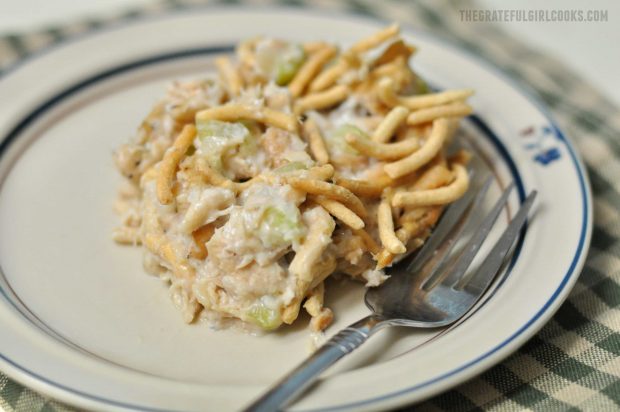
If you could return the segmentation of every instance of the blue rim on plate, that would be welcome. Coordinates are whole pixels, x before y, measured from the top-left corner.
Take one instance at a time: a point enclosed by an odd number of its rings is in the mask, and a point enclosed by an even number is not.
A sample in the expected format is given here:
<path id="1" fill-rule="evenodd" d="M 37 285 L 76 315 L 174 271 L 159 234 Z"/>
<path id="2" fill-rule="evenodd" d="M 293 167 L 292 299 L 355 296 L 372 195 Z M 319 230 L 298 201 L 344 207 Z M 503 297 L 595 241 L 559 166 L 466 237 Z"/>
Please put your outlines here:
<path id="1" fill-rule="evenodd" d="M 580 267 L 588 245 L 591 232 L 591 198 L 584 169 L 573 147 L 555 123 L 543 104 L 529 91 L 502 72 L 496 67 L 465 50 L 457 47 L 446 41 L 407 27 L 408 31 L 451 50 L 483 66 L 508 84 L 539 110 L 547 120 L 556 136 L 564 145 L 577 172 L 581 192 L 582 208 L 582 219 L 578 244 L 568 269 L 561 282 L 548 300 L 533 317 L 502 342 L 478 357 L 448 372 L 419 384 L 372 398 L 322 409 L 333 411 L 368 405 L 380 401 L 410 393 L 446 379 L 483 361 L 520 338 L 525 340 L 524 332 L 534 327 L 537 322 L 560 296 L 576 279 L 575 273 Z M 25 129 L 47 111 L 70 96 L 101 81 L 131 70 L 170 60 L 192 57 L 201 57 L 208 54 L 229 52 L 234 48 L 229 45 L 187 49 L 165 54 L 159 54 L 115 67 L 92 76 L 65 89 L 43 103 L 23 118 L 0 142 L 0 158 Z M 0 353 L 1 359 L 33 378 L 49 385 L 85 398 L 115 406 L 161 412 L 173 410 L 141 406 L 100 397 L 77 390 L 52 381 L 21 366 Z M 519 201 L 523 201 L 525 194 L 523 183 L 515 163 L 505 146 L 483 120 L 474 115 L 469 117 L 474 126 L 486 136 L 505 160 L 518 189 Z M 518 256 L 524 236 L 521 236 L 516 252 L 511 263 L 511 267 Z M 335 19 L 352 18 L 349 15 L 327 16 Z M 377 19 L 359 18 L 376 23 Z M 20 65 L 15 65 L 9 71 L 18 69 Z M 62 43 L 53 48 L 63 47 L 67 43 Z M 313 12 L 322 16 L 326 14 Z M 4 290 L 0 290 L 7 297 Z"/>

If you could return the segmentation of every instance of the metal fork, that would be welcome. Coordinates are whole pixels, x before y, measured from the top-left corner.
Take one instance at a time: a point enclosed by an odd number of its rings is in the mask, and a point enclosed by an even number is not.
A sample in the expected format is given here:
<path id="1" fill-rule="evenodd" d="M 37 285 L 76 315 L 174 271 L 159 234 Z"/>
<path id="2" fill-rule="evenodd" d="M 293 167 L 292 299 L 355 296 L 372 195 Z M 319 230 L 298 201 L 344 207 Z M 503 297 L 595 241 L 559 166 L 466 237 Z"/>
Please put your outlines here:
<path id="1" fill-rule="evenodd" d="M 536 190 L 530 193 L 508 226 L 477 269 L 473 271 L 467 271 L 507 201 L 513 185 L 506 188 L 459 253 L 452 253 L 458 241 L 463 240 L 465 229 L 478 209 L 490 185 L 490 178 L 480 189 L 470 191 L 446 210 L 437 226 L 421 250 L 411 259 L 405 259 L 390 269 L 390 278 L 379 287 L 368 289 L 364 301 L 373 313 L 343 329 L 331 338 L 306 360 L 247 408 L 246 412 L 270 412 L 277 411 L 289 404 L 315 381 L 323 371 L 366 341 L 372 334 L 388 326 L 406 326 L 420 328 L 434 328 L 447 326 L 454 323 L 469 312 L 494 280 L 512 245 L 526 221 L 528 213 L 536 196 Z"/>

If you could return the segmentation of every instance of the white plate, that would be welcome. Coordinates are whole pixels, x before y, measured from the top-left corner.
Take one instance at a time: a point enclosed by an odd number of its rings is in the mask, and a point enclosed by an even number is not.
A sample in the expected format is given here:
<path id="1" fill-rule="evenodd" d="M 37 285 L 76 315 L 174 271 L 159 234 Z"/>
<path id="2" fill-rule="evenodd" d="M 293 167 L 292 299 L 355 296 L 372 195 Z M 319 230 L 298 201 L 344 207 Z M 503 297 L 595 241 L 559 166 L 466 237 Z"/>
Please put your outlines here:
<path id="1" fill-rule="evenodd" d="M 2 270 L 0 304 L 0 369 L 11 377 L 39 391 L 78 406 L 97 409 L 188 410 L 236 410 L 306 356 L 309 339 L 301 324 L 288 331 L 257 338 L 232 331 L 213 331 L 202 325 L 184 325 L 160 281 L 143 273 L 138 249 L 118 247 L 109 238 L 116 220 L 111 207 L 120 178 L 112 165 L 111 151 L 128 138 L 171 79 L 198 76 L 209 68 L 213 54 L 227 52 L 238 39 L 261 34 L 307 39 L 322 37 L 345 44 L 381 28 L 382 23 L 354 17 L 330 16 L 290 10 L 212 9 L 132 22 L 66 43 L 21 65 L 0 80 L 0 95 L 5 103 L 0 107 L 0 263 Z M 292 407 L 301 410 L 356 410 L 385 408 L 421 400 L 471 378 L 517 349 L 547 321 L 567 295 L 582 267 L 591 231 L 591 200 L 583 167 L 572 146 L 538 102 L 486 63 L 430 36 L 405 28 L 404 32 L 420 49 L 413 64 L 432 84 L 442 88 L 471 87 L 477 91 L 472 101 L 477 115 L 466 122 L 464 135 L 474 143 L 478 157 L 497 175 L 495 191 L 512 180 L 518 185 L 509 207 L 514 210 L 527 192 L 538 188 L 539 196 L 531 223 L 517 247 L 508 277 L 489 302 L 463 323 L 445 333 L 390 330 L 382 333 L 327 374 L 320 384 Z M 338 318 L 330 334 L 365 314 L 361 288 L 335 283 L 329 298 Z M 413 352 L 414 347 L 432 338 Z"/>

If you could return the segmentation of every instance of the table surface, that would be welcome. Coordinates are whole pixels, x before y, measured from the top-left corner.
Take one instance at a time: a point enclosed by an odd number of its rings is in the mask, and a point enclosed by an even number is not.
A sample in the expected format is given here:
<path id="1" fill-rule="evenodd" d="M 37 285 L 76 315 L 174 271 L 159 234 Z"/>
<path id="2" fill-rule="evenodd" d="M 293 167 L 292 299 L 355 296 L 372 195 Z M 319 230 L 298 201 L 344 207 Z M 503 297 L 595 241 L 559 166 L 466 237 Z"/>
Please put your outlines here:
<path id="1" fill-rule="evenodd" d="M 508 10 L 518 9 L 523 10 L 553 9 L 560 10 L 608 10 L 608 22 L 507 22 L 499 23 L 504 29 L 526 43 L 565 61 L 578 74 L 598 89 L 598 91 L 616 104 L 620 106 L 620 59 L 617 52 L 620 41 L 620 28 L 618 24 L 620 16 L 620 2 L 613 0 L 548 0 L 543 3 L 535 0 L 478 0 L 478 6 L 491 10 L 497 9 Z M 22 0 L 18 1 L 0 0 L 0 34 L 17 31 L 27 31 L 46 26 L 60 24 L 77 20 L 84 17 L 111 14 L 124 9 L 139 7 L 158 0 L 92 0 L 81 2 L 74 0 Z M 467 22 L 466 24 L 487 24 L 485 23 Z"/>

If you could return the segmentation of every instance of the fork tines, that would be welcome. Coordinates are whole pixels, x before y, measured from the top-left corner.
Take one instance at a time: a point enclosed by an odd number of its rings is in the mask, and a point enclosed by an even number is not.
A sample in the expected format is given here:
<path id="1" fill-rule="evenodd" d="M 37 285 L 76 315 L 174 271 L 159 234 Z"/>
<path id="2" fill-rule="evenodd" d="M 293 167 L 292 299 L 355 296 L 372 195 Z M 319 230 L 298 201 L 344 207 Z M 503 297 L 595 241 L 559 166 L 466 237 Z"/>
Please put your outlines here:
<path id="1" fill-rule="evenodd" d="M 506 203 L 514 186 L 510 184 L 505 188 L 493 207 L 484 217 L 459 254 L 454 258 L 452 252 L 458 241 L 462 240 L 467 226 L 471 224 L 472 216 L 479 208 L 491 184 L 491 177 L 483 185 L 472 190 L 448 208 L 431 236 L 410 264 L 407 271 L 422 277 L 421 288 L 429 290 L 440 283 L 445 286 L 464 288 L 480 293 L 488 287 L 498 272 L 514 241 L 525 223 L 530 209 L 537 194 L 535 190 L 530 193 L 510 223 L 474 274 L 466 275 L 468 269 L 489 234 Z"/>

